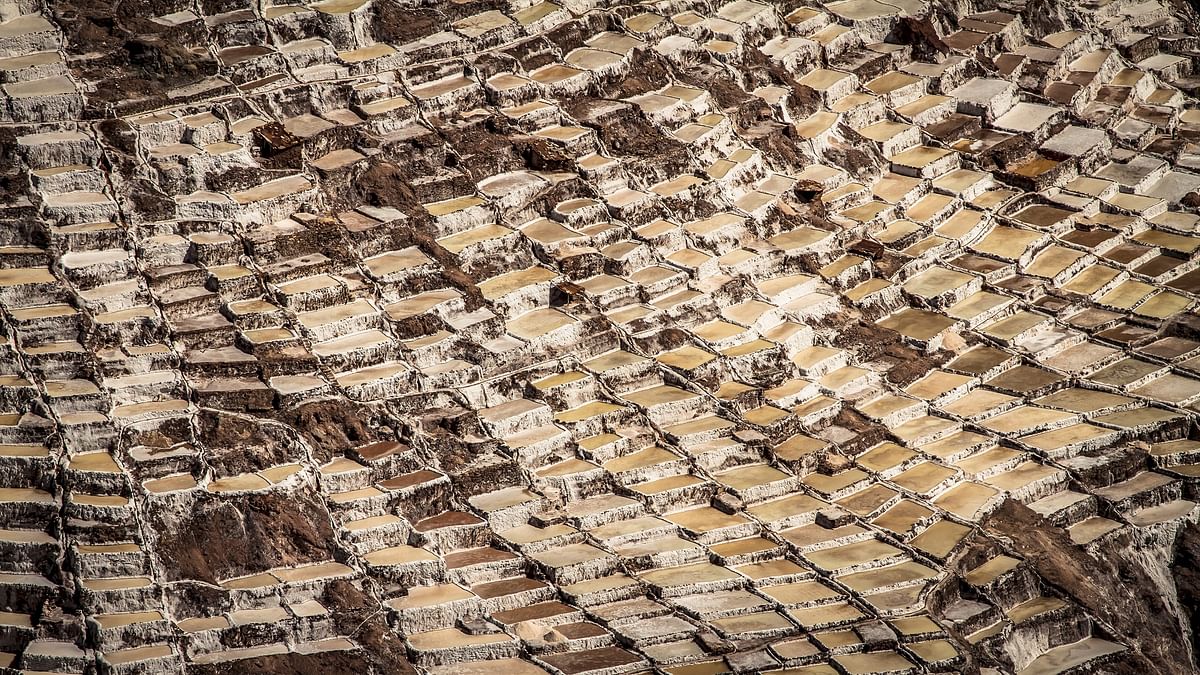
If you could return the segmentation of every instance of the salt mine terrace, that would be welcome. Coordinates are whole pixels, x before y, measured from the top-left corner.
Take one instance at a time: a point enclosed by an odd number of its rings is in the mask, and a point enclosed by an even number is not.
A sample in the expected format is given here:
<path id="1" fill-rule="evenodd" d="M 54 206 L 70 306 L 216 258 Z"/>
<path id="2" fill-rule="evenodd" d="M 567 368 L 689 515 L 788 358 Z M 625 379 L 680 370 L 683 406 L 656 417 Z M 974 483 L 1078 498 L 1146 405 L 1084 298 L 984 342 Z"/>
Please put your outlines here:
<path id="1" fill-rule="evenodd" d="M 1173 556 L 1198 519 L 1200 367 L 1200 300 L 1195 12 L 1166 2 L 976 3 L 960 17 L 917 0 L 790 3 L 431 3 L 402 8 L 390 0 L 333 0 L 282 5 L 157 3 L 105 18 L 171 72 L 148 80 L 140 62 L 101 61 L 95 16 L 23 2 L 0 8 L 0 126 L 5 170 L 0 247 L 0 672 L 361 672 L 582 674 L 773 672 L 797 674 L 1191 672 L 1183 588 Z"/>

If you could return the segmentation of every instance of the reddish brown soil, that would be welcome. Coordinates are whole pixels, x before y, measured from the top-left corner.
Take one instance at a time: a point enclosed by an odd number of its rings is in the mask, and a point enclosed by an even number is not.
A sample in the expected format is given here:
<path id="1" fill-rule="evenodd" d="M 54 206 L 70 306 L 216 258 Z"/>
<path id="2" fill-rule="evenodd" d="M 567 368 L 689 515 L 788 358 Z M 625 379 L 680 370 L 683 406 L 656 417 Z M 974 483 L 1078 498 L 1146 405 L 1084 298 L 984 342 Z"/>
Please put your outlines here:
<path id="1" fill-rule="evenodd" d="M 208 460 L 220 477 L 264 469 L 297 458 L 298 449 L 286 447 L 278 431 L 270 433 L 258 422 L 204 409 L 197 417 L 197 440 L 206 451 Z"/>
<path id="2" fill-rule="evenodd" d="M 315 494 L 299 491 L 289 494 L 265 493 L 234 497 L 224 495 L 219 499 L 202 496 L 193 510 L 182 517 L 163 511 L 152 513 L 150 517 L 160 538 L 157 549 L 166 577 L 171 580 L 195 579 L 212 583 L 232 577 L 261 572 L 274 567 L 330 560 L 334 556 L 331 546 L 334 535 L 324 504 Z"/>
<path id="3" fill-rule="evenodd" d="M 315 458 L 319 463 L 324 463 L 337 456 L 341 456 L 346 450 L 380 440 L 379 435 L 368 424 L 379 414 L 370 408 L 344 400 L 323 400 L 303 404 L 284 413 L 281 421 L 298 430 L 312 450 Z"/>
<path id="4" fill-rule="evenodd" d="M 141 430 L 130 428 L 125 431 L 124 446 L 129 447 L 140 445 L 155 448 L 168 448 L 177 444 L 192 440 L 192 432 L 189 419 L 184 418 L 167 419 L 155 428 Z"/>
<path id="5" fill-rule="evenodd" d="M 206 665 L 190 665 L 187 672 L 194 675 L 237 675 L 245 673 L 254 673 L 264 675 L 326 675 L 334 673 L 357 673 L 380 672 L 371 670 L 367 655 L 359 651 L 332 651 L 306 655 L 295 653 L 291 653 L 240 660 L 226 663 Z"/>
<path id="6" fill-rule="evenodd" d="M 1140 565 L 1123 557 L 1117 548 L 1123 541 L 1105 545 L 1094 557 L 1072 542 L 1064 529 L 1056 527 L 1019 502 L 1008 500 L 983 522 L 984 528 L 1006 538 L 1019 555 L 1031 563 L 1042 578 L 1117 631 L 1116 639 L 1134 649 L 1119 668 L 1108 672 L 1139 672 L 1183 675 L 1196 672 L 1193 664 L 1189 662 L 1178 624 L 1159 594 L 1157 585 Z M 1186 579 L 1195 579 L 1198 546 L 1193 545 L 1188 551 Z"/>
<path id="7" fill-rule="evenodd" d="M 347 208 L 362 204 L 392 207 L 402 211 L 410 217 L 403 227 L 395 228 L 388 233 L 390 240 L 386 250 L 397 250 L 410 246 L 416 246 L 440 264 L 443 269 L 441 275 L 453 286 L 464 293 L 468 312 L 472 311 L 483 304 L 483 299 L 471 276 L 464 272 L 458 264 L 458 259 L 436 243 L 428 217 L 409 183 L 412 173 L 390 162 L 382 161 L 373 164 L 352 182 L 352 191 L 347 200 Z M 342 242 L 341 247 L 350 246 L 349 242 Z M 422 290 L 413 288 L 414 293 Z"/>
<path id="8" fill-rule="evenodd" d="M 910 384 L 946 362 L 953 356 L 950 352 L 943 350 L 930 354 L 923 353 L 903 343 L 899 334 L 876 324 L 859 320 L 853 323 L 846 323 L 839 329 L 835 344 L 839 348 L 856 350 L 862 362 L 882 361 L 892 364 L 885 377 L 891 384 L 902 387 Z"/>
<path id="9" fill-rule="evenodd" d="M 871 155 L 861 149 L 843 143 L 833 142 L 825 154 L 825 161 L 841 168 L 856 176 L 867 176 L 875 174 L 878 166 L 884 164 L 879 158 Z"/>
<path id="10" fill-rule="evenodd" d="M 554 28 L 545 35 L 556 47 L 564 55 L 577 48 L 585 46 L 585 42 L 597 33 L 606 30 L 606 18 L 598 13 L 590 13 Z"/>
<path id="11" fill-rule="evenodd" d="M 256 167 L 227 166 L 215 171 L 207 173 L 204 179 L 210 190 L 226 192 L 235 192 L 259 185 L 264 181 L 263 171 Z"/>
<path id="12" fill-rule="evenodd" d="M 364 646 L 373 672 L 390 675 L 394 673 L 401 674 L 416 672 L 408 662 L 405 646 L 395 633 L 388 629 L 384 618 L 378 611 L 378 605 L 361 590 L 348 581 L 338 580 L 327 586 L 319 601 L 334 614 L 336 633 L 344 635 Z"/>
<path id="13" fill-rule="evenodd" d="M 936 61 L 939 55 L 949 53 L 950 49 L 941 38 L 928 16 L 916 17 L 906 16 L 901 18 L 893 30 L 891 37 L 900 43 L 910 45 L 913 49 L 914 58 L 925 61 Z"/>
<path id="14" fill-rule="evenodd" d="M 411 215 L 419 215 L 421 208 L 420 201 L 409 185 L 409 174 L 394 163 L 383 161 L 371 162 L 365 171 L 358 176 L 354 182 L 355 193 L 354 198 L 360 204 L 366 204 L 374 206 L 391 206 Z"/>
<path id="15" fill-rule="evenodd" d="M 621 99 L 661 89 L 664 82 L 668 82 L 671 76 L 670 72 L 660 59 L 653 55 L 646 55 L 627 76 L 613 86 L 613 91 L 607 93 L 610 98 Z"/>
<path id="16" fill-rule="evenodd" d="M 897 386 L 906 386 L 919 379 L 945 363 L 954 355 L 944 349 L 929 355 L 903 344 L 897 343 L 887 347 L 884 351 L 883 360 L 894 364 L 889 370 L 886 377 L 889 382 Z"/>
<path id="17" fill-rule="evenodd" d="M 405 7 L 397 3 L 384 2 L 373 5 L 373 19 L 370 25 L 375 40 L 398 46 L 415 41 L 444 29 L 446 22 L 445 17 L 433 9 Z"/>
<path id="18" fill-rule="evenodd" d="M 74 0 L 55 4 L 55 21 L 63 28 L 69 51 L 76 54 L 96 54 L 100 56 L 71 62 L 74 74 L 81 79 L 103 84 L 88 93 L 89 106 L 102 113 L 105 106 L 112 105 L 123 110 L 146 109 L 162 102 L 168 89 L 180 87 L 216 73 L 217 65 L 206 50 L 194 52 L 186 48 L 187 37 L 148 19 L 179 10 L 171 4 L 144 0 L 139 2 L 94 0 Z"/>
<path id="19" fill-rule="evenodd" d="M 522 135 L 498 114 L 480 119 L 440 126 L 437 130 L 456 151 L 459 168 L 467 172 L 475 182 L 492 176 L 524 168 L 525 164 L 522 148 L 513 143 L 512 135 Z"/>
<path id="20" fill-rule="evenodd" d="M 635 106 L 631 104 L 587 97 L 578 97 L 569 104 L 568 111 L 578 122 L 595 130 L 605 147 L 615 153 L 645 160 L 652 159 L 660 170 L 668 174 L 675 174 L 684 170 L 688 164 L 687 148 L 679 141 L 666 135 L 642 116 Z"/>
<path id="21" fill-rule="evenodd" d="M 843 450 L 855 456 L 890 438 L 885 427 L 870 420 L 853 409 L 843 408 L 833 420 L 833 425 L 842 427 L 857 434 L 857 437 L 848 442 L 840 444 Z"/>

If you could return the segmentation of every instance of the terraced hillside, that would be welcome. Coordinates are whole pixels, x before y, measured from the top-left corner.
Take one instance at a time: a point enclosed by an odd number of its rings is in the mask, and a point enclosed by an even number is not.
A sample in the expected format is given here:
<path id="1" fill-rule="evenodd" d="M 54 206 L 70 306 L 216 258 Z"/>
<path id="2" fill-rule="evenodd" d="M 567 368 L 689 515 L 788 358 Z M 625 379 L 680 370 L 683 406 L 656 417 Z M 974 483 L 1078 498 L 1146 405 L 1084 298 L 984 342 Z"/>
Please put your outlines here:
<path id="1" fill-rule="evenodd" d="M 995 673 L 1195 673 L 1200 600 L 1200 316 L 1200 71 L 1200 17 L 1182 0 L 975 0 L 705 1 L 371 0 L 0 0 L 0 673 L 403 673 L 485 675 Z"/>

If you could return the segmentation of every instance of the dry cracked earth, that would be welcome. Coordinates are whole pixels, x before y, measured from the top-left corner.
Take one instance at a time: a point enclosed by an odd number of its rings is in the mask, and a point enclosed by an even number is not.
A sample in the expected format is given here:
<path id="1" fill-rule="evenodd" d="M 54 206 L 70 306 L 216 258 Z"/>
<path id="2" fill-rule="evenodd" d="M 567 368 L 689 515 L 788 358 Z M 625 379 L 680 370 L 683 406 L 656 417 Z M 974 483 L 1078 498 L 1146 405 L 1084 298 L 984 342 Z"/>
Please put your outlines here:
<path id="1" fill-rule="evenodd" d="M 793 675 L 1195 673 L 1200 608 L 1200 257 L 1200 15 L 1183 0 L 973 0 L 707 1 L 369 0 L 0 0 L 0 673 L 672 675 L 767 672 Z"/>

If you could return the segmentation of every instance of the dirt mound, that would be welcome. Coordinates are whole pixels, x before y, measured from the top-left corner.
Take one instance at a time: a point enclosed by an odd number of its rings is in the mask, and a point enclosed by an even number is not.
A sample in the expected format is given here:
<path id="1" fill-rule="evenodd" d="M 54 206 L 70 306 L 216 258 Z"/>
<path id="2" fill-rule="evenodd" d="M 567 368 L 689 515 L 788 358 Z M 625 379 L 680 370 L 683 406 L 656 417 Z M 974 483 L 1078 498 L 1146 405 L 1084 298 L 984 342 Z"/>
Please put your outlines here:
<path id="1" fill-rule="evenodd" d="M 265 426 L 257 421 L 211 410 L 203 410 L 196 417 L 197 440 L 207 452 L 207 458 L 220 477 L 264 469 L 299 458 L 300 450 L 280 428 Z"/>
<path id="2" fill-rule="evenodd" d="M 643 117 L 633 105 L 624 102 L 590 97 L 577 97 L 569 104 L 568 113 L 582 125 L 593 129 L 608 151 L 649 162 L 664 175 L 676 175 L 687 170 L 689 159 L 686 145 L 665 134 Z"/>
<path id="3" fill-rule="evenodd" d="M 124 111 L 147 109 L 165 101 L 168 90 L 178 88 L 217 73 L 217 62 L 206 49 L 188 49 L 187 44 L 197 42 L 203 35 L 185 35 L 149 19 L 178 10 L 165 3 L 141 2 L 107 2 L 92 0 L 78 0 L 68 3 L 54 3 L 55 18 L 64 31 L 68 50 L 74 53 L 91 54 L 96 58 L 79 59 L 72 63 L 73 74 L 80 79 L 101 84 L 88 94 L 89 105 L 101 109 L 111 106 Z"/>
<path id="4" fill-rule="evenodd" d="M 161 533 L 157 548 L 165 575 L 171 580 L 195 579 L 212 583 L 232 577 L 261 572 L 274 567 L 324 561 L 333 558 L 332 543 L 334 536 L 324 504 L 314 493 L 299 491 L 290 494 L 264 493 L 218 499 L 205 497 L 183 518 L 169 511 L 152 514 L 155 529 Z"/>
<path id="5" fill-rule="evenodd" d="M 303 404 L 286 412 L 282 421 L 299 431 L 319 463 L 324 463 L 337 456 L 341 456 L 345 450 L 363 445 L 380 439 L 380 434 L 370 426 L 370 421 L 379 414 L 367 406 L 361 406 L 345 400 L 323 400 Z"/>
<path id="6" fill-rule="evenodd" d="M 879 361 L 890 365 L 885 378 L 892 384 L 903 388 L 948 361 L 952 354 L 944 349 L 930 354 L 923 353 L 903 343 L 899 334 L 872 322 L 859 320 L 852 323 L 843 323 L 839 329 L 835 342 L 836 346 L 846 349 L 856 349 L 861 362 Z"/>

